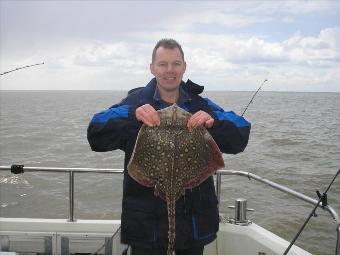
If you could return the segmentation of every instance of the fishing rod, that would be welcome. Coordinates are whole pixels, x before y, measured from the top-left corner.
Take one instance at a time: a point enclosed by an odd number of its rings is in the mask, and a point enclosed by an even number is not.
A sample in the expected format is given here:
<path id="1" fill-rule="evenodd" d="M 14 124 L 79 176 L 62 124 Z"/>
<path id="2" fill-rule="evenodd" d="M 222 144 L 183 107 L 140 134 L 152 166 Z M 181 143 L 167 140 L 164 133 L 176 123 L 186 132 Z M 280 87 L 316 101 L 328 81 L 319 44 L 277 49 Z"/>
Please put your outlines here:
<path id="1" fill-rule="evenodd" d="M 25 66 L 16 68 L 12 70 L 8 71 L 5 72 L 0 74 L 1 76 L 15 71 L 22 69 L 28 68 L 33 66 L 42 65 L 45 63 L 43 62 L 41 63 L 39 63 Z"/>
<path id="2" fill-rule="evenodd" d="M 243 112 L 241 116 L 244 116 L 245 112 L 246 112 L 249 106 L 253 101 L 253 100 L 261 88 L 264 84 L 264 83 L 268 81 L 269 80 L 265 79 L 257 90 L 253 95 L 251 99 Z"/>
<path id="3" fill-rule="evenodd" d="M 113 234 L 109 240 L 110 241 L 105 241 L 103 245 L 93 253 L 90 254 L 92 255 L 98 255 L 98 252 L 102 250 L 108 242 L 113 240 L 113 238 L 117 235 L 121 228 L 121 224 L 118 228 Z"/>
<path id="4" fill-rule="evenodd" d="M 285 251 L 282 255 L 286 255 L 290 249 L 292 247 L 299 236 L 309 221 L 311 217 L 315 215 L 315 212 L 320 203 L 322 202 L 322 205 L 323 209 L 326 205 L 327 207 L 327 193 L 330 188 L 335 180 L 339 174 L 340 173 L 340 169 L 339 169 L 333 178 L 331 182 L 325 192 L 321 195 L 319 191 L 317 191 L 317 194 L 319 198 L 318 202 L 313 209 L 304 223 Z M 338 255 L 338 242 L 339 240 L 337 240 L 336 255 Z M 339 239 L 339 235 L 338 238 Z"/>
<path id="5" fill-rule="evenodd" d="M 110 239 L 105 241 L 103 245 L 93 253 L 90 254 L 93 255 L 98 255 L 98 251 L 99 253 L 104 247 L 105 249 L 105 246 L 111 242 L 112 242 L 115 237 L 119 232 L 121 229 L 121 224 L 118 228 L 110 238 Z M 127 255 L 128 249 L 129 249 L 129 245 L 125 245 L 125 246 L 122 252 L 122 255 Z"/>

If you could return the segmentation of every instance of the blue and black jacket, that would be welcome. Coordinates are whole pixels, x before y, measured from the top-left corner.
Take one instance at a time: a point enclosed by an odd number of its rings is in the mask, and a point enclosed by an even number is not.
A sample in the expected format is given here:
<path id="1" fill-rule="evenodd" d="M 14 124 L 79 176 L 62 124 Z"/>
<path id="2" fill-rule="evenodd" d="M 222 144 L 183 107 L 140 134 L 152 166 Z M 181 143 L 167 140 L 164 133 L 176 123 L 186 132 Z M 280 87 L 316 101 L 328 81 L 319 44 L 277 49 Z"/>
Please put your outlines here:
<path id="1" fill-rule="evenodd" d="M 144 104 L 150 104 L 157 110 L 167 106 L 163 101 L 155 99 L 156 83 L 155 77 L 144 87 L 135 89 L 129 92 L 128 96 L 119 103 L 102 112 L 95 114 L 89 125 L 87 135 L 89 143 L 93 151 L 102 152 L 118 149 L 125 151 L 122 211 L 121 220 L 122 225 L 121 234 L 121 239 L 123 243 L 146 248 L 154 248 L 167 247 L 168 233 L 168 225 L 166 203 L 154 194 L 154 189 L 142 186 L 127 174 L 127 166 L 134 148 L 138 132 L 142 124 L 135 118 L 135 109 Z M 207 244 L 215 239 L 219 224 L 219 219 L 215 189 L 212 176 L 197 187 L 186 191 L 184 195 L 176 202 L 176 232 L 175 249 L 183 249 L 193 246 L 199 246 Z M 203 91 L 203 87 L 189 81 L 180 84 L 180 91 L 186 94 L 185 100 L 178 102 L 180 107 L 191 113 L 202 110 L 208 113 L 215 119 L 213 127 L 208 130 L 223 153 L 235 154 L 243 151 L 248 143 L 250 128 L 250 123 L 233 112 L 227 112 L 210 100 L 202 98 L 199 94 Z"/>

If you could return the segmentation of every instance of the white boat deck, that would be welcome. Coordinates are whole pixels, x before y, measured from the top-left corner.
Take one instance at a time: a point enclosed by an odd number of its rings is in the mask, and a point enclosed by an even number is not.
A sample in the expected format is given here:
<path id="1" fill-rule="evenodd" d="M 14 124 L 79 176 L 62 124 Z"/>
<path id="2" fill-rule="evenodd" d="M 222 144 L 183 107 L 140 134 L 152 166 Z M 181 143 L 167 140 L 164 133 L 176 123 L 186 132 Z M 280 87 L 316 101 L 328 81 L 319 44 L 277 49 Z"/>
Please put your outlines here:
<path id="1" fill-rule="evenodd" d="M 2 238 L 0 244 L 1 249 L 7 249 L 20 253 L 24 252 L 61 255 L 81 253 L 93 253 L 98 249 L 106 242 L 107 244 L 99 254 L 115 254 L 120 255 L 124 248 L 119 239 L 119 233 L 111 240 L 112 234 L 118 230 L 120 224 L 120 220 L 78 220 L 74 222 L 70 222 L 64 219 L 42 219 L 20 218 L 0 218 L 0 225 L 1 229 L 0 234 Z M 243 226 L 227 223 L 220 223 L 220 229 L 217 240 L 206 247 L 204 255 L 272 255 L 283 254 L 289 243 L 285 240 L 257 225 L 253 223 L 247 226 Z M 288 254 L 293 255 L 308 255 L 311 254 L 303 250 L 298 247 L 294 246 Z"/>

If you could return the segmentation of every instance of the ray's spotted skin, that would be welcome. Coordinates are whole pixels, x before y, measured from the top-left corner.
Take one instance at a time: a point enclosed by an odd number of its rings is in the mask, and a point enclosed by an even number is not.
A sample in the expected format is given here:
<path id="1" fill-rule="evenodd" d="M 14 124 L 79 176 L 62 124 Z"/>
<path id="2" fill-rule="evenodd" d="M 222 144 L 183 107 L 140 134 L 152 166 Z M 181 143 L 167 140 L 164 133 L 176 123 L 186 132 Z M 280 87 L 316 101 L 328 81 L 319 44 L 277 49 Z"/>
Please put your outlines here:
<path id="1" fill-rule="evenodd" d="M 175 202 L 184 194 L 184 190 L 196 187 L 217 170 L 224 167 L 224 162 L 220 151 L 217 145 L 207 130 L 202 126 L 189 130 L 187 126 L 187 122 L 191 115 L 175 104 L 171 106 L 158 111 L 161 119 L 160 125 L 155 127 L 142 126 L 139 132 L 133 153 L 128 166 L 128 171 L 129 175 L 142 185 L 155 188 L 155 195 L 160 197 L 166 201 L 167 205 L 169 229 L 168 234 L 168 246 L 167 255 L 172 254 L 175 237 Z"/>

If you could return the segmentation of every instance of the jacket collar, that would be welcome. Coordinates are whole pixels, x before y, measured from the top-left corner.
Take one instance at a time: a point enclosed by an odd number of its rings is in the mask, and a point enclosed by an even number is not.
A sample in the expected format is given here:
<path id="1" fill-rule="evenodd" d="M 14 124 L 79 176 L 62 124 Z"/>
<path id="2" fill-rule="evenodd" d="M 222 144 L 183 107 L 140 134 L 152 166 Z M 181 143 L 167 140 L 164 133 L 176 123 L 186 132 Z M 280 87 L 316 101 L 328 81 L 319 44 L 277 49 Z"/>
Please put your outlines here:
<path id="1" fill-rule="evenodd" d="M 192 81 L 188 79 L 187 82 L 181 81 L 180 88 L 180 102 L 178 103 L 184 103 L 190 101 L 191 101 L 191 96 L 193 95 L 197 95 L 203 92 L 205 86 L 201 86 L 192 82 Z M 140 100 L 140 104 L 150 103 L 151 102 L 155 100 L 160 99 L 160 97 L 157 98 L 157 94 L 156 90 L 157 86 L 156 85 L 157 83 L 156 78 L 153 78 L 146 86 L 142 91 L 142 96 Z"/>
<path id="2" fill-rule="evenodd" d="M 179 97 L 176 103 L 177 105 L 181 105 L 187 102 L 190 102 L 191 100 L 191 96 L 184 90 L 182 86 L 180 86 L 179 89 Z M 160 94 L 158 87 L 156 85 L 155 92 L 153 98 L 153 100 L 159 103 L 163 103 L 168 104 L 168 103 L 163 101 Z"/>

